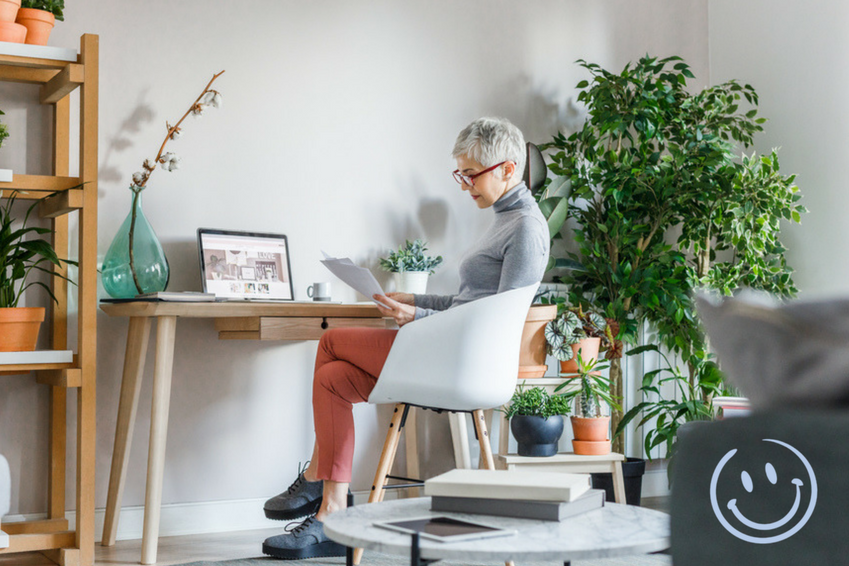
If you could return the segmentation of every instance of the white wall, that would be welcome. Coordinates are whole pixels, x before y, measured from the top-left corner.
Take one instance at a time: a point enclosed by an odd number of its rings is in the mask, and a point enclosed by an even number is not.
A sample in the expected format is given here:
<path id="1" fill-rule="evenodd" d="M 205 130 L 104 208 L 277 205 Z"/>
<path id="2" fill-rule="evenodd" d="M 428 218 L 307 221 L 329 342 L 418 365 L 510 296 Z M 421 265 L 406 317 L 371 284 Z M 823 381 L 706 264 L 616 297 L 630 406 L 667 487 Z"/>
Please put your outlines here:
<path id="1" fill-rule="evenodd" d="M 707 0 L 532 1 L 289 2 L 267 0 L 250 3 L 252 14 L 233 1 L 75 0 L 56 29 L 50 44 L 76 47 L 83 32 L 101 35 L 99 252 L 102 256 L 128 211 L 130 175 L 160 147 L 166 120 L 177 120 L 215 72 L 227 69 L 216 85 L 225 97 L 224 107 L 199 120 L 187 119 L 183 138 L 168 145 L 183 158 L 183 169 L 173 173 L 156 170 L 144 195 L 144 209 L 162 241 L 172 265 L 171 290 L 199 289 L 195 236 L 197 226 L 279 232 L 289 235 L 296 296 L 303 299 L 308 283 L 331 278 L 317 260 L 322 249 L 374 267 L 378 256 L 407 238 L 424 237 L 447 261 L 430 283 L 433 293 L 456 290 L 458 258 L 490 222 L 491 212 L 479 212 L 450 177 L 450 153 L 457 131 L 479 115 L 507 115 L 531 141 L 546 142 L 560 127 L 580 119 L 573 87 L 584 76 L 573 62 L 580 57 L 617 70 L 645 53 L 685 56 L 699 79 L 708 85 Z M 315 343 L 219 342 L 209 321 L 179 321 L 178 327 L 163 504 L 263 498 L 286 487 L 310 452 L 312 433 L 310 394 Z M 13 467 L 13 513 L 36 513 L 45 509 L 47 391 L 36 387 L 31 377 L 0 378 L 0 448 Z M 105 505 L 127 322 L 100 316 L 98 331 L 97 507 Z M 47 172 L 50 163 L 41 156 L 49 130 L 49 114 L 30 102 L 32 93 L 16 85 L 3 85 L 0 95 L 13 135 L 27 135 L 11 139 L 0 153 L 0 161 L 30 173 Z M 369 486 L 389 415 L 381 409 L 356 407 L 357 442 L 353 489 Z M 152 374 L 152 351 L 143 385 L 124 506 L 143 503 Z M 437 459 L 430 472 L 450 465 L 447 424 L 432 416 L 423 457 Z M 337 281 L 334 299 L 358 299 Z M 69 483 L 75 469 L 70 451 Z"/>
<path id="2" fill-rule="evenodd" d="M 849 251 L 849 228 L 844 219 L 849 202 L 844 167 L 849 146 L 845 133 L 849 122 L 845 99 L 849 78 L 845 72 L 849 61 L 849 43 L 845 32 L 849 14 L 849 4 L 838 2 L 801 3 L 790 0 L 711 0 L 709 4 L 710 18 L 710 73 L 714 83 L 736 78 L 755 86 L 760 98 L 760 113 L 770 120 L 764 124 L 765 131 L 755 137 L 755 148 L 762 153 L 778 147 L 782 173 L 795 173 L 803 198 L 801 203 L 811 211 L 802 217 L 802 225 L 784 226 L 781 239 L 789 249 L 787 256 L 789 264 L 796 269 L 795 280 L 803 297 L 846 292 L 849 266 L 845 259 Z"/>

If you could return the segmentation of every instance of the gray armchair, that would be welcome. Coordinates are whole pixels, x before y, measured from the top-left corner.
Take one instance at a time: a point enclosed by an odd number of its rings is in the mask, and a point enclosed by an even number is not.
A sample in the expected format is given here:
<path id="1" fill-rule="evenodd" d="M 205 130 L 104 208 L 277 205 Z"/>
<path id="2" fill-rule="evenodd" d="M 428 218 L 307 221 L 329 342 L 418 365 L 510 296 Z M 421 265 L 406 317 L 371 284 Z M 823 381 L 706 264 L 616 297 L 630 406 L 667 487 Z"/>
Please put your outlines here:
<path id="1" fill-rule="evenodd" d="M 691 423 L 682 428 L 673 467 L 671 507 L 671 551 L 674 565 L 693 566 L 742 565 L 751 566 L 768 565 L 849 564 L 849 445 L 845 442 L 849 431 L 849 412 L 836 410 L 802 411 L 781 410 L 764 412 L 713 422 Z"/>

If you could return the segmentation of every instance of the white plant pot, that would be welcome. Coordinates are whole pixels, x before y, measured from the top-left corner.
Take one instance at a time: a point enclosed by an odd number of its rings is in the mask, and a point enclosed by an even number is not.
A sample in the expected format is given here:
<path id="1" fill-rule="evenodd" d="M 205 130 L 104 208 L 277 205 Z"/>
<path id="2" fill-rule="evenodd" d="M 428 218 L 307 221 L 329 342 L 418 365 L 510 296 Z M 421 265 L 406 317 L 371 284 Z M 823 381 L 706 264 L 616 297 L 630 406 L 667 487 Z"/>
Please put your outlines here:
<path id="1" fill-rule="evenodd" d="M 396 292 L 418 294 L 425 294 L 429 272 L 396 272 L 394 275 L 396 287 Z"/>

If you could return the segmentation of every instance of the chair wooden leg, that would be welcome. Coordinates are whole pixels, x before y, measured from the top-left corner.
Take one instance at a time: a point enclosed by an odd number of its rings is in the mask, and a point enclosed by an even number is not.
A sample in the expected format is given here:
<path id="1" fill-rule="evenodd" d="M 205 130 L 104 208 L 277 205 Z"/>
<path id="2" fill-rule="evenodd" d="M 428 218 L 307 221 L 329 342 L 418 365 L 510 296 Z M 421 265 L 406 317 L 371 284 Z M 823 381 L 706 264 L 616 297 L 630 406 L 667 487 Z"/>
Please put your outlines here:
<path id="1" fill-rule="evenodd" d="M 478 438 L 480 447 L 480 460 L 483 465 L 479 466 L 485 469 L 493 470 L 495 469 L 490 440 L 486 424 L 486 418 L 483 410 L 477 410 L 473 412 L 473 421 Z"/>
<path id="2" fill-rule="evenodd" d="M 449 412 L 448 417 L 454 451 L 455 467 L 461 469 L 471 469 L 470 451 L 466 419 L 466 413 L 459 413 Z"/>
<path id="3" fill-rule="evenodd" d="M 374 480 L 369 497 L 368 502 L 371 503 L 382 501 L 384 493 L 384 487 L 386 484 L 386 477 L 390 472 L 394 461 L 401 434 L 401 424 L 407 404 L 400 403 L 395 406 L 394 412 L 378 464 Z M 353 565 L 359 565 L 363 552 L 363 548 L 355 548 L 353 554 Z"/>
<path id="4" fill-rule="evenodd" d="M 493 409 L 488 409 L 483 411 L 485 429 L 489 435 L 489 433 L 492 429 L 493 413 Z M 479 458 L 478 469 L 486 469 L 486 462 L 485 458 Z M 490 438 L 490 447 L 491 445 L 491 436 Z"/>
<path id="5" fill-rule="evenodd" d="M 404 428 L 404 439 L 406 450 L 406 477 L 411 478 L 418 478 L 421 476 L 418 450 L 417 429 L 417 421 L 418 409 L 410 406 Z M 416 487 L 405 490 L 406 497 L 419 497 L 422 488 Z"/>

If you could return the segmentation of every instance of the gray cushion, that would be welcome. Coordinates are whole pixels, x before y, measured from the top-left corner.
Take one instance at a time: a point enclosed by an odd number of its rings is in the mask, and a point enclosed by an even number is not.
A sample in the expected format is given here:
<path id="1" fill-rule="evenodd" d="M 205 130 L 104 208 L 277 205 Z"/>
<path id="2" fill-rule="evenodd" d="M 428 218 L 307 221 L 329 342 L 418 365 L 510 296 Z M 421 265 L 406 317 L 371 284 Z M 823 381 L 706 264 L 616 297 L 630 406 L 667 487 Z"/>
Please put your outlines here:
<path id="1" fill-rule="evenodd" d="M 737 417 L 692 427 L 681 437 L 674 463 L 671 509 L 671 543 L 674 563 L 689 566 L 807 564 L 846 564 L 849 532 L 849 514 L 846 509 L 849 480 L 849 447 L 845 440 L 849 433 L 849 412 L 821 410 L 760 412 L 748 417 Z M 760 531 L 745 522 L 759 524 L 784 523 Z M 716 507 L 726 524 L 719 517 L 711 500 L 712 492 L 716 493 Z M 728 505 L 733 499 L 737 515 Z M 815 484 L 816 498 L 811 505 Z M 714 474 L 717 482 L 712 490 Z"/>

